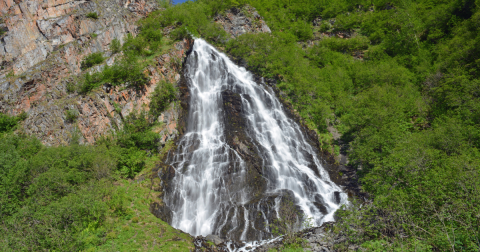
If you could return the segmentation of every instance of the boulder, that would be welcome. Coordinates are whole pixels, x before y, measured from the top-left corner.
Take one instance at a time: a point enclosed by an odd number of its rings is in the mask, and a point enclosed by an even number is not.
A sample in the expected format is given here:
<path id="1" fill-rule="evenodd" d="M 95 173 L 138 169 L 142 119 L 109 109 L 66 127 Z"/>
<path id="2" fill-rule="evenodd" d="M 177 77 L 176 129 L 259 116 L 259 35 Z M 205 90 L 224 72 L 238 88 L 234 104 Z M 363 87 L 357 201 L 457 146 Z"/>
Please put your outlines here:
<path id="1" fill-rule="evenodd" d="M 211 234 L 206 236 L 206 240 L 212 242 L 217 246 L 223 243 L 224 242 L 219 236 Z"/>

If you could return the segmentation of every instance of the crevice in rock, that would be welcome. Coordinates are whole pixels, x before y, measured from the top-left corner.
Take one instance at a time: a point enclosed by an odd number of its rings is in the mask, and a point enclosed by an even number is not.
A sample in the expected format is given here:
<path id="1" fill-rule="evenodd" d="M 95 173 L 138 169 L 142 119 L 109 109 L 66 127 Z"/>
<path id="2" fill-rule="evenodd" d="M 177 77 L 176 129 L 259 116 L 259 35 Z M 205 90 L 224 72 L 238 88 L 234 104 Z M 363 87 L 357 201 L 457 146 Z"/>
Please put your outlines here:
<path id="1" fill-rule="evenodd" d="M 42 34 L 42 35 L 46 41 L 47 40 L 48 40 L 47 36 L 44 34 L 40 28 L 38 22 L 41 20 L 37 20 L 35 23 L 37 29 L 40 34 Z"/>

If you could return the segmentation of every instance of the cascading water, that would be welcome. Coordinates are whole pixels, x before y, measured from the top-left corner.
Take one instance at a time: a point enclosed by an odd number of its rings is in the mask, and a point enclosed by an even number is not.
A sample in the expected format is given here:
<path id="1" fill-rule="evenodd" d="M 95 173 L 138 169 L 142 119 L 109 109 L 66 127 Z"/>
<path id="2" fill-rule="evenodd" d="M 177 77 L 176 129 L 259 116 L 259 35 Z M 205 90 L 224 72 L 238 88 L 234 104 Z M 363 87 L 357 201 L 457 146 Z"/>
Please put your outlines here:
<path id="1" fill-rule="evenodd" d="M 201 39 L 196 39 L 191 54 L 187 57 L 184 74 L 190 93 L 189 113 L 186 132 L 177 144 L 177 149 L 167 161 L 175 170 L 175 175 L 170 184 L 172 189 L 165 191 L 164 202 L 171 212 L 171 225 L 193 235 L 201 235 L 216 234 L 222 237 L 237 240 L 259 240 L 271 237 L 268 223 L 279 216 L 280 200 L 288 195 L 293 198 L 296 208 L 318 225 L 325 221 L 332 221 L 335 210 L 346 201 L 346 196 L 337 185 L 330 181 L 328 174 L 321 165 L 312 146 L 308 144 L 298 124 L 286 116 L 281 104 L 271 91 L 256 83 L 252 75 L 243 68 L 237 66 L 221 53 Z M 231 141 L 227 141 L 227 119 L 225 95 L 227 93 L 241 101 L 241 115 L 245 123 L 242 134 L 246 135 L 251 146 L 246 147 L 243 143 L 234 144 L 238 137 Z M 251 166 L 243 154 L 239 152 L 239 148 L 244 149 L 244 153 L 251 153 L 261 161 Z M 252 185 L 250 181 L 261 181 L 260 185 Z M 259 172 L 254 173 L 254 165 Z"/>

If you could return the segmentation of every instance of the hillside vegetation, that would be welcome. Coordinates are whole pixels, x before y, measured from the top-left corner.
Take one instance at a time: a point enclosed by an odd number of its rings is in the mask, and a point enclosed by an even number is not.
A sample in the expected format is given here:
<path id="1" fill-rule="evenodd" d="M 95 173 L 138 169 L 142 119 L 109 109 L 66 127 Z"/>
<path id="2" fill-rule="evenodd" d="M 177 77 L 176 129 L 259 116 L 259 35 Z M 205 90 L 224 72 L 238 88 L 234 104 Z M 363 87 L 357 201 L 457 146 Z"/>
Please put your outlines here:
<path id="1" fill-rule="evenodd" d="M 328 136 L 327 125 L 331 124 L 343 134 L 342 140 L 349 143 L 348 153 L 351 164 L 357 167 L 363 189 L 372 195 L 373 203 L 360 209 L 355 205 L 338 214 L 344 218 L 339 221 L 338 231 L 348 235 L 348 240 L 338 249 L 346 249 L 349 243 L 361 244 L 370 250 L 395 250 L 478 251 L 480 244 L 480 154 L 478 150 L 480 143 L 480 50 L 480 1 L 314 1 L 262 0 L 250 2 L 266 20 L 273 33 L 244 35 L 226 44 L 226 51 L 234 57 L 245 59 L 250 69 L 264 76 L 278 79 L 278 85 L 298 111 L 318 132 L 326 149 L 332 143 Z M 315 18 L 319 26 L 311 27 Z M 319 40 L 312 46 L 309 40 Z"/>
<path id="2" fill-rule="evenodd" d="M 373 203 L 360 208 L 355 204 L 339 212 L 340 219 L 336 231 L 348 235 L 348 240 L 337 249 L 347 249 L 349 244 L 360 244 L 370 250 L 397 250 L 478 251 L 480 244 L 480 154 L 478 150 L 480 143 L 480 43 L 480 1 L 467 0 L 445 1 L 349 1 L 261 0 L 216 1 L 200 0 L 169 8 L 168 15 L 155 17 L 165 26 L 180 20 L 181 28 L 206 39 L 224 49 L 232 57 L 246 61 L 249 69 L 265 77 L 276 79 L 280 89 L 312 128 L 316 129 L 324 148 L 333 152 L 335 143 L 327 130 L 329 123 L 341 132 L 343 142 L 349 143 L 348 153 L 351 164 L 357 167 L 363 189 L 372 196 Z M 244 4 L 250 4 L 258 10 L 272 30 L 271 34 L 245 34 L 236 39 L 226 39 L 220 29 L 206 19 L 224 11 L 226 5 L 240 7 Z M 184 15 L 194 12 L 199 15 Z"/>
<path id="3" fill-rule="evenodd" d="M 195 35 L 204 38 L 238 60 L 245 60 L 249 70 L 268 78 L 276 79 L 280 90 L 312 129 L 317 131 L 323 148 L 332 152 L 339 147 L 326 128 L 330 125 L 341 131 L 343 143 L 348 143 L 349 163 L 357 168 L 363 190 L 371 195 L 371 203 L 355 203 L 340 210 L 335 232 L 348 236 L 336 249 L 347 250 L 349 245 L 356 244 L 369 251 L 478 251 L 480 247 L 480 64 L 480 0 L 426 0 L 412 1 L 356 0 L 200 0 L 173 6 L 152 14 L 140 23 L 141 35 L 127 40 L 123 46 L 116 44 L 112 51 L 124 51 L 121 60 L 101 73 L 86 74 L 77 90 L 87 93 L 107 82 L 117 85 L 128 82 L 134 88 L 145 84 L 149 80 L 142 71 L 153 55 L 161 53 L 163 37 L 159 31 L 168 26 L 176 26 L 169 36 L 172 41 Z M 152 131 L 154 117 L 173 99 L 175 90 L 171 85 L 164 85 L 164 89 L 156 92 L 154 115 L 138 113 L 124 119 L 125 126 L 118 134 L 108 137 L 92 146 L 81 146 L 76 140 L 69 146 L 45 147 L 38 140 L 21 133 L 17 126 L 26 116 L 11 117 L 0 114 L 0 247 L 2 251 L 34 250 L 81 251 L 154 250 L 154 244 L 162 244 L 164 251 L 188 251 L 192 245 L 185 234 L 178 234 L 165 223 L 148 214 L 147 206 L 153 200 L 149 181 L 138 183 L 131 180 L 153 165 L 163 155 L 157 151 L 158 134 Z M 254 6 L 272 30 L 271 34 L 246 34 L 232 40 L 221 27 L 212 22 L 214 16 L 232 7 L 240 7 L 246 4 Z M 102 55 L 95 55 L 83 64 L 87 68 L 103 61 Z"/>

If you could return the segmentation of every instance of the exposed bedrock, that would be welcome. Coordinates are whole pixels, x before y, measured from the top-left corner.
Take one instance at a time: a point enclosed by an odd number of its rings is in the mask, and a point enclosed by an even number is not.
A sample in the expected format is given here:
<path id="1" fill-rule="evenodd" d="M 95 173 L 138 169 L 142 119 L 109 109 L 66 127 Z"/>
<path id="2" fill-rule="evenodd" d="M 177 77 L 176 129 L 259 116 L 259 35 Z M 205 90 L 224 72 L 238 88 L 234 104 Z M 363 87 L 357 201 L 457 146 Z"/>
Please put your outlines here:
<path id="1" fill-rule="evenodd" d="M 108 50 L 113 39 L 123 40 L 128 33 L 135 35 L 137 31 L 136 21 L 156 9 L 156 0 L 128 0 L 84 1 L 62 0 L 58 1 L 28 0 L 20 1 L 0 0 L 0 29 L 7 31 L 0 39 L 0 112 L 15 115 L 24 111 L 28 113 L 28 119 L 21 124 L 25 132 L 36 136 L 46 145 L 69 144 L 73 135 L 79 133 L 81 143 L 92 144 L 99 137 L 122 127 L 122 117 L 128 115 L 132 110 L 149 109 L 150 96 L 159 81 L 164 80 L 174 83 L 179 82 L 181 69 L 175 63 L 184 58 L 191 45 L 191 41 L 182 41 L 175 44 L 173 49 L 156 58 L 156 64 L 147 68 L 146 72 L 151 78 L 151 83 L 140 90 L 126 89 L 122 87 L 115 88 L 107 85 L 100 91 L 94 91 L 91 95 L 83 96 L 73 93 L 68 93 L 68 86 L 78 82 L 77 76 L 82 73 L 80 65 L 83 58 L 93 52 L 104 52 L 104 56 L 108 57 L 105 64 L 112 65 L 117 57 Z M 218 16 L 217 20 L 233 37 L 235 29 L 247 32 L 263 32 L 259 25 L 266 25 L 251 6 L 241 10 L 227 11 L 227 16 Z M 161 130 L 162 145 L 167 141 L 175 138 L 182 130 L 182 124 L 177 122 L 182 106 L 172 106 L 160 120 L 165 123 L 166 128 Z M 67 110 L 74 110 L 78 112 L 76 123 L 68 122 L 65 115 Z M 99 19 L 87 18 L 86 14 L 96 12 Z M 94 69 L 101 70 L 102 64 Z"/>

